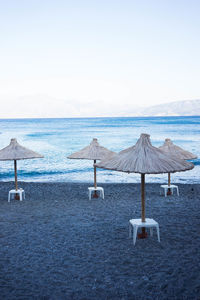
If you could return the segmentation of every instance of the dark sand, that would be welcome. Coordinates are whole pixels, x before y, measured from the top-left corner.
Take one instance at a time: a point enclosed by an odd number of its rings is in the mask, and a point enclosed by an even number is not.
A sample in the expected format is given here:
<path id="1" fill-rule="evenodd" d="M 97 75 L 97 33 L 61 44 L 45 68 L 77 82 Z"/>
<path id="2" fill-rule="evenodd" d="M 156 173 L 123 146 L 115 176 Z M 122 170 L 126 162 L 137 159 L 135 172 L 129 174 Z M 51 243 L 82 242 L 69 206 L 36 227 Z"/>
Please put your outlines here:
<path id="1" fill-rule="evenodd" d="M 99 199 L 88 200 L 87 190 L 88 184 L 68 183 L 20 183 L 26 192 L 26 200 L 21 202 L 16 200 L 7 203 L 8 191 L 14 187 L 14 183 L 0 183 L 0 299 L 129 299 L 200 299 L 200 185 L 179 185 L 180 197 L 176 196 L 165 197 L 159 195 L 159 184 L 146 184 L 146 217 L 155 219 L 160 225 L 161 244 L 157 242 L 157 234 L 144 240 L 137 240 L 135 247 L 128 235 L 128 221 L 132 218 L 140 218 L 141 214 L 140 195 L 140 184 L 101 184 L 105 189 L 105 200 Z"/>

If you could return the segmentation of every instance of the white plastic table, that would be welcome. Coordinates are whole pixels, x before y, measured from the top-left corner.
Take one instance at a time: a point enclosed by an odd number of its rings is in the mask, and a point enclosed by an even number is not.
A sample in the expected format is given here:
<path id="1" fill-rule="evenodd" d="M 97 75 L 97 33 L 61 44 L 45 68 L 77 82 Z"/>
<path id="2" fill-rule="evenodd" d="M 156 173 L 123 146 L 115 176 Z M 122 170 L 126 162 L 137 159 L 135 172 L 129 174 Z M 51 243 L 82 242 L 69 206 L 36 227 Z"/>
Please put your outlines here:
<path id="1" fill-rule="evenodd" d="M 137 234 L 138 228 L 144 227 L 146 228 L 150 228 L 150 235 L 153 236 L 153 228 L 156 228 L 157 232 L 158 241 L 160 242 L 160 238 L 159 225 L 155 220 L 148 218 L 147 217 L 145 222 L 140 221 L 142 220 L 140 219 L 133 219 L 129 220 L 129 237 L 131 237 L 132 235 L 132 231 L 133 229 L 133 243 L 135 246 Z"/>
<path id="2" fill-rule="evenodd" d="M 172 196 L 173 194 L 173 190 L 176 189 L 177 194 L 179 197 L 179 191 L 178 186 L 174 185 L 168 185 L 170 186 L 166 185 L 162 185 L 159 187 L 164 189 L 165 198 L 167 196 L 167 192 L 169 188 L 172 192 Z M 160 193 L 161 195 L 161 190 Z"/>
<path id="3" fill-rule="evenodd" d="M 95 187 L 97 188 L 93 187 L 88 187 L 89 199 L 90 200 L 91 200 L 91 196 L 92 192 L 99 191 L 100 192 L 100 196 L 104 199 L 104 189 L 101 187 Z"/>
<path id="4" fill-rule="evenodd" d="M 11 199 L 14 199 L 15 195 L 15 194 L 19 194 L 20 201 L 23 201 L 21 200 L 25 199 L 25 191 L 21 188 L 17 190 L 14 189 L 9 191 L 8 197 L 8 201 L 9 203 Z"/>

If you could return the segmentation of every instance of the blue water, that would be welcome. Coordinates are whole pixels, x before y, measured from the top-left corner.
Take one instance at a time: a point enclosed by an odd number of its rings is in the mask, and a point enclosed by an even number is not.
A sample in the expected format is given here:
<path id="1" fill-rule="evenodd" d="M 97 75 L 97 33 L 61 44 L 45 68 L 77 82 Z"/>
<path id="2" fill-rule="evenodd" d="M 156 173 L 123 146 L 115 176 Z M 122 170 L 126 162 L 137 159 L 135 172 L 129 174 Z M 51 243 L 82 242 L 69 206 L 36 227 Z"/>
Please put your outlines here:
<path id="1" fill-rule="evenodd" d="M 44 159 L 38 159 L 18 161 L 18 180 L 27 181 L 56 181 L 93 182 L 93 170 L 92 161 L 82 160 L 73 160 L 67 159 L 68 155 L 88 145 L 94 137 L 98 139 L 99 143 L 103 146 L 113 151 L 118 152 L 135 144 L 141 133 L 148 133 L 151 137 L 152 144 L 157 147 L 161 146 L 166 138 L 171 138 L 174 143 L 200 157 L 200 117 L 150 117 L 110 118 L 47 119 L 18 119 L 0 120 L 0 149 L 8 145 L 11 138 L 16 138 L 20 144 L 44 155 Z M 98 182 L 140 182 L 140 178 L 139 174 L 129 174 L 113 171 L 98 169 L 97 178 Z M 190 171 L 178 173 L 172 175 L 172 181 L 184 183 L 198 183 L 200 175 L 200 159 L 194 160 L 195 168 Z M 12 161 L 0 162 L 0 181 L 9 181 L 14 180 L 13 165 Z M 157 182 L 162 183 L 167 181 L 167 174 L 161 175 L 146 175 L 146 182 Z"/>

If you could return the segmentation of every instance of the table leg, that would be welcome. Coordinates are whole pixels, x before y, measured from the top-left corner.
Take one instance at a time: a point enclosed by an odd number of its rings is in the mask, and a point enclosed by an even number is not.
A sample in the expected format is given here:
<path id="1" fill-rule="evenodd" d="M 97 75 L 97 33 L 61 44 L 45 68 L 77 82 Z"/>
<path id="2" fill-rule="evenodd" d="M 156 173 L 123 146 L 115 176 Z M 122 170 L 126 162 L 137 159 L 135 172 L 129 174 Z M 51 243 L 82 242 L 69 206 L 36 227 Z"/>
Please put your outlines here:
<path id="1" fill-rule="evenodd" d="M 160 243 L 160 238 L 159 225 L 157 225 L 156 228 L 157 230 L 157 234 L 158 240 Z"/>
<path id="2" fill-rule="evenodd" d="M 135 246 L 137 234 L 138 227 L 139 226 L 135 225 L 133 227 L 133 243 Z"/>
<path id="3" fill-rule="evenodd" d="M 153 236 L 153 229 L 154 228 L 150 227 L 150 236 Z"/>

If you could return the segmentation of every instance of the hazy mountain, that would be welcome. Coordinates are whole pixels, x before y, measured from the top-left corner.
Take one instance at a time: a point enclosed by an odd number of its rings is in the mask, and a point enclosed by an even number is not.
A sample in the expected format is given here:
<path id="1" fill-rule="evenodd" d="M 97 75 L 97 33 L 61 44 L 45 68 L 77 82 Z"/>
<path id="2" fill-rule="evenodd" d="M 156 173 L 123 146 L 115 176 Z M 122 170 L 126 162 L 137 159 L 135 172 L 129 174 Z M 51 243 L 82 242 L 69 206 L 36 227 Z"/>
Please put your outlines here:
<path id="1" fill-rule="evenodd" d="M 0 118 L 59 118 L 82 117 L 115 117 L 138 116 L 189 116 L 196 115 L 200 116 L 200 100 L 193 100 L 172 102 L 143 108 L 134 106 L 124 101 L 114 103 L 111 101 L 104 100 L 99 101 L 70 99 L 59 99 L 46 95 L 27 95 L 14 99 L 2 99 L 3 105 L 0 112 Z"/>
<path id="2" fill-rule="evenodd" d="M 130 115 L 137 116 L 185 116 L 200 115 L 200 100 L 187 100 L 185 101 L 180 101 L 172 102 L 154 106 L 150 106 L 145 108 L 139 109 L 135 111 Z"/>

